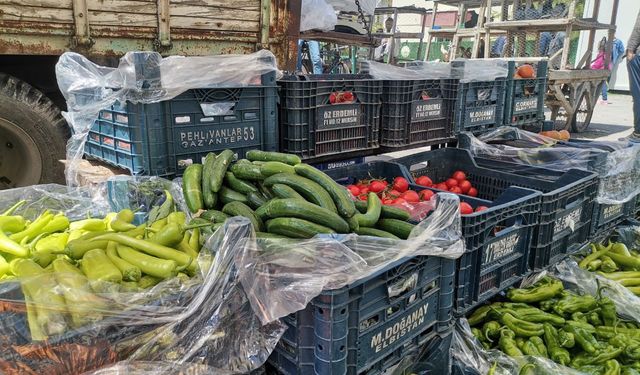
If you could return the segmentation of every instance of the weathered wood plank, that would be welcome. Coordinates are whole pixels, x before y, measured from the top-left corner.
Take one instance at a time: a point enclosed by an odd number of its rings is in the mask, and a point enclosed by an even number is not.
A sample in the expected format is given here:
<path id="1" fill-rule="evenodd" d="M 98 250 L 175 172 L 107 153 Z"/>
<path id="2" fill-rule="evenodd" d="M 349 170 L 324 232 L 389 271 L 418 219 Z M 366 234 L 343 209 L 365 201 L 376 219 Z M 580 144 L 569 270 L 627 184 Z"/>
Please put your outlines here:
<path id="1" fill-rule="evenodd" d="M 134 26 L 145 27 L 157 27 L 157 16 L 154 14 L 144 14 L 124 13 L 106 12 L 93 10 L 89 10 L 89 24 L 93 25 Z"/>
<path id="2" fill-rule="evenodd" d="M 73 23 L 72 9 L 60 9 L 26 6 L 4 5 L 0 14 L 0 20 L 19 21 L 51 22 L 58 23 Z"/>
<path id="3" fill-rule="evenodd" d="M 6 6 L 14 6 L 18 7 L 23 6 L 27 6 L 44 8 L 67 9 L 72 9 L 72 0 L 0 0 L 0 9 L 4 10 Z"/>
<path id="4" fill-rule="evenodd" d="M 226 8 L 196 7 L 198 6 L 180 6 L 172 3 L 170 11 L 171 16 L 178 16 L 216 20 L 258 21 L 260 17 L 260 9 L 250 10 L 233 10 Z"/>
<path id="5" fill-rule="evenodd" d="M 172 0 L 171 3 L 172 6 L 177 5 L 181 6 L 183 5 L 199 7 L 211 7 L 224 8 L 232 10 L 258 10 L 260 6 L 260 0 L 237 0 L 233 1 L 225 0 Z"/>
<path id="6" fill-rule="evenodd" d="M 87 0 L 87 6 L 90 11 L 103 12 L 127 13 L 144 14 L 157 14 L 157 6 L 155 2 L 128 0 Z"/>
<path id="7" fill-rule="evenodd" d="M 171 15 L 171 28 L 196 29 L 226 31 L 234 31 L 257 32 L 259 31 L 259 20 L 252 21 L 245 20 L 240 21 L 234 20 L 218 20 L 177 16 Z"/>

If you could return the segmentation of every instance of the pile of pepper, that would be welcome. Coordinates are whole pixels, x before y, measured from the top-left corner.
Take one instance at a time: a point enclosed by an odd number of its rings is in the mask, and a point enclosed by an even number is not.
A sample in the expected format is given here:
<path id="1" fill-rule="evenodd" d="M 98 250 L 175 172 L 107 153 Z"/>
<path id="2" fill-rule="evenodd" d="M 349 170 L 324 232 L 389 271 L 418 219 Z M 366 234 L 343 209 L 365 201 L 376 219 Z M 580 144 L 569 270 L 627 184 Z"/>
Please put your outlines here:
<path id="1" fill-rule="evenodd" d="M 545 277 L 529 288 L 508 290 L 506 296 L 509 301 L 492 303 L 478 308 L 468 319 L 474 335 L 482 344 L 485 349 L 498 349 L 512 357 L 527 355 L 547 358 L 559 364 L 590 374 L 618 375 L 623 374 L 640 374 L 640 326 L 636 323 L 623 322 L 617 315 L 615 304 L 608 297 L 603 297 L 599 290 L 597 298 L 589 295 L 579 295 L 569 290 L 565 290 L 561 281 L 550 277 Z"/>
<path id="2" fill-rule="evenodd" d="M 29 325 L 33 340 L 41 340 L 53 335 L 57 335 L 99 319 L 109 310 L 113 293 L 132 293 L 147 289 L 166 279 L 178 277 L 184 280 L 196 274 L 198 265 L 196 261 L 201 247 L 201 230 L 210 230 L 211 224 L 187 225 L 185 213 L 175 211 L 175 205 L 169 192 L 165 192 L 166 198 L 162 206 L 152 209 L 148 223 L 133 225 L 134 212 L 129 209 L 107 215 L 103 218 L 90 218 L 71 222 L 64 214 L 45 211 L 32 222 L 14 213 L 27 202 L 22 201 L 0 214 L 0 276 L 3 282 L 19 281 L 26 301 Z"/>
<path id="3" fill-rule="evenodd" d="M 624 286 L 633 293 L 640 296 L 640 252 L 633 250 L 629 250 L 624 243 L 613 243 L 609 242 L 607 245 L 592 243 L 589 247 L 591 252 L 579 261 L 579 267 L 588 271 L 595 272 L 604 277 L 617 282 Z"/>

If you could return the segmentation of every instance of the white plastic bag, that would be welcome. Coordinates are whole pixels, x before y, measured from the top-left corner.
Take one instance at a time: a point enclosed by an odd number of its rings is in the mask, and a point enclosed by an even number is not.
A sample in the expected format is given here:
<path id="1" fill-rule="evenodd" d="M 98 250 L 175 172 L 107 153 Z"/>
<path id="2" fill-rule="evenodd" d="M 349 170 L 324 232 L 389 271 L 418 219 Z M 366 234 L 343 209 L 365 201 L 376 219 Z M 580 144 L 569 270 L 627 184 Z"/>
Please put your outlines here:
<path id="1" fill-rule="evenodd" d="M 349 12 L 357 12 L 358 10 L 355 0 L 327 0 L 329 4 L 331 4 L 336 11 Z M 375 9 L 380 2 L 380 0 L 360 0 L 359 2 L 363 12 L 368 15 L 373 15 Z"/>
<path id="2" fill-rule="evenodd" d="M 300 31 L 317 30 L 327 31 L 334 29 L 337 23 L 337 14 L 333 7 L 324 0 L 302 0 Z"/>

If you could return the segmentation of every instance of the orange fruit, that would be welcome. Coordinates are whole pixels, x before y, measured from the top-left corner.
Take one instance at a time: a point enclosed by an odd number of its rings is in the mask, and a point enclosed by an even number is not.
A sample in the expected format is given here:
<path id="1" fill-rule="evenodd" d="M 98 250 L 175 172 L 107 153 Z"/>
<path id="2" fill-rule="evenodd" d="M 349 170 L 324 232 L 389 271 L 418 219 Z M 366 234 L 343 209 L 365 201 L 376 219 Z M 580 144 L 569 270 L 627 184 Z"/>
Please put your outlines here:
<path id="1" fill-rule="evenodd" d="M 570 133 L 566 130 L 562 130 L 558 132 L 561 140 L 567 141 L 568 140 L 571 138 Z"/>
<path id="2" fill-rule="evenodd" d="M 517 68 L 517 74 L 521 77 L 526 79 L 533 78 L 535 77 L 535 73 L 533 68 L 530 64 L 525 64 Z"/>

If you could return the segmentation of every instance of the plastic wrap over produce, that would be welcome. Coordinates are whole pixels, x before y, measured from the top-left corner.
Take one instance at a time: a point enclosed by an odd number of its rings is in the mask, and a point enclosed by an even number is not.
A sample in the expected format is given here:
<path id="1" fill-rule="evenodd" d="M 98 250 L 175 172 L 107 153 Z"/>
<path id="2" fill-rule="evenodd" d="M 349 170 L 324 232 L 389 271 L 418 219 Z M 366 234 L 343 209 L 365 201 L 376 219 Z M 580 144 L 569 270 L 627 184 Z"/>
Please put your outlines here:
<path id="1" fill-rule="evenodd" d="M 549 359 L 537 356 L 524 356 L 512 357 L 496 349 L 486 350 L 472 332 L 467 319 L 463 318 L 456 323 L 451 352 L 454 360 L 454 365 L 460 374 L 534 374 L 538 375 L 567 374 L 584 374 L 586 373 L 559 364 Z M 549 275 L 562 281 L 564 288 L 582 295 L 605 297 L 610 299 L 613 303 L 620 319 L 633 322 L 640 322 L 640 300 L 623 286 L 591 272 L 581 269 L 573 259 L 565 259 L 549 271 L 533 274 L 521 282 L 521 287 L 526 287 L 532 285 L 543 277 Z"/>
<path id="2" fill-rule="evenodd" d="M 79 373 L 116 374 L 163 374 L 186 373 L 211 374 L 240 374 L 252 371 L 264 363 L 285 331 L 278 319 L 301 309 L 324 289 L 339 288 L 381 270 L 392 262 L 417 255 L 431 255 L 455 258 L 464 253 L 457 196 L 442 193 L 433 205 L 431 214 L 414 229 L 408 241 L 398 241 L 362 236 L 320 236 L 307 240 L 257 239 L 248 219 L 238 217 L 228 219 L 222 227 L 208 237 L 200 237 L 204 245 L 194 259 L 180 263 L 188 254 L 153 245 L 167 230 L 158 231 L 148 240 L 146 231 L 131 233 L 148 227 L 152 234 L 155 221 L 174 219 L 185 214 L 166 207 L 184 205 L 178 183 L 171 187 L 153 180 L 126 185 L 126 178 L 96 191 L 50 185 L 11 190 L 0 194 L 0 213 L 6 214 L 0 222 L 0 237 L 28 236 L 23 245 L 33 249 L 0 265 L 3 280 L 0 284 L 0 347 L 0 371 L 7 374 L 74 374 Z M 123 207 L 130 198 L 137 205 L 155 195 L 157 190 L 164 191 L 164 198 L 156 201 L 162 213 L 151 207 L 146 224 L 133 225 L 131 231 L 117 232 L 113 206 Z M 99 260 L 101 241 L 106 243 L 106 257 L 115 264 L 117 257 L 138 262 L 147 251 L 157 255 L 152 268 L 147 262 L 137 282 L 125 281 L 134 273 L 114 272 Z M 40 233 L 12 226 L 25 223 L 23 215 L 34 224 L 45 215 L 65 219 L 57 230 L 39 228 Z M 68 244 L 57 251 L 54 247 L 38 250 L 43 241 L 52 246 L 66 236 L 76 236 L 89 242 L 85 252 Z M 119 195 L 117 203 L 107 202 L 110 193 Z M 132 186 L 137 192 L 126 191 L 126 186 Z M 55 255 L 47 260 L 44 253 Z"/>
<path id="3" fill-rule="evenodd" d="M 506 60 L 498 59 L 475 59 L 471 60 L 465 59 L 459 59 L 451 62 L 453 78 L 458 78 L 462 82 L 489 81 L 493 81 L 499 78 L 506 78 L 508 74 L 508 63 Z"/>
<path id="4" fill-rule="evenodd" d="M 331 4 L 336 11 L 345 12 L 358 12 L 358 6 L 355 1 L 347 0 L 327 0 L 328 3 Z M 379 0 L 359 0 L 359 6 L 365 14 L 369 15 L 373 15 L 376 8 L 381 1 Z"/>
<path id="5" fill-rule="evenodd" d="M 618 141 L 561 141 L 513 127 L 500 127 L 492 131 L 478 136 L 468 133 L 460 134 L 460 146 L 469 150 L 473 156 L 478 157 L 563 171 L 573 168 L 587 170 L 598 173 L 600 177 L 600 186 L 597 201 L 602 204 L 621 204 L 635 198 L 640 192 L 640 146 L 628 142 Z"/>
<path id="6" fill-rule="evenodd" d="M 300 24 L 300 31 L 316 30 L 329 31 L 334 29 L 337 23 L 337 14 L 332 5 L 323 0 L 303 0 L 302 2 Z"/>
<path id="7" fill-rule="evenodd" d="M 366 72 L 376 79 L 385 80 L 409 80 L 432 79 L 444 79 L 451 78 L 451 65 L 447 63 L 433 62 L 421 62 L 423 61 L 408 63 L 407 67 L 399 67 L 387 64 L 371 61 L 366 61 L 361 64 L 362 73 Z"/>
<path id="8" fill-rule="evenodd" d="M 271 72 L 277 71 L 276 57 L 266 49 L 253 54 L 245 55 L 228 55 L 193 57 L 173 56 L 164 58 L 156 52 L 130 52 L 121 58 L 118 67 L 113 68 L 97 65 L 82 55 L 71 52 L 64 53 L 56 65 L 56 73 L 58 85 L 67 102 L 67 111 L 62 114 L 73 129 L 73 135 L 67 146 L 67 162 L 66 172 L 67 184 L 78 185 L 78 161 L 82 159 L 85 143 L 89 130 L 101 111 L 117 102 L 153 103 L 171 99 L 190 89 L 246 85 L 261 85 L 261 75 Z"/>

